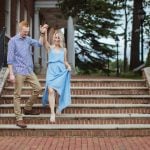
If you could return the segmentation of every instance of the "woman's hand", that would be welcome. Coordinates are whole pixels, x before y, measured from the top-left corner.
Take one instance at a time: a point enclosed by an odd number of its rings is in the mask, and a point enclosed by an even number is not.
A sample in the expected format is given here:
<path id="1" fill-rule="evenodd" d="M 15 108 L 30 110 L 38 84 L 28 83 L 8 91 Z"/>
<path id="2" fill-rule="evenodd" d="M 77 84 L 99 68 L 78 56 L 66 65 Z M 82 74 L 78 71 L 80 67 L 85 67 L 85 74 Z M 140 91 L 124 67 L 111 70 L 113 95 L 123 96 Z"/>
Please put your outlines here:
<path id="1" fill-rule="evenodd" d="M 71 71 L 71 66 L 68 66 L 67 69 L 69 71 Z"/>
<path id="2" fill-rule="evenodd" d="M 46 24 L 44 24 L 43 27 L 44 28 L 48 29 L 49 26 Z"/>
<path id="3" fill-rule="evenodd" d="M 40 33 L 43 34 L 47 32 L 48 26 L 49 25 L 45 24 L 42 26 L 40 24 Z"/>

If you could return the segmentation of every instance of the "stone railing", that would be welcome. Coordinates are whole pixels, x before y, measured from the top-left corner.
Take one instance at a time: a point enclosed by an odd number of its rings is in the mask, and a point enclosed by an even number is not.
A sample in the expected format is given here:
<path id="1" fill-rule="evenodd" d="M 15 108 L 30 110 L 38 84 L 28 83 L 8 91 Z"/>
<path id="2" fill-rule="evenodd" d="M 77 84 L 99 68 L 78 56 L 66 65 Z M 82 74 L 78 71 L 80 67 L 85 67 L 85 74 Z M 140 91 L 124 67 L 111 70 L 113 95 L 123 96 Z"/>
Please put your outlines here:
<path id="1" fill-rule="evenodd" d="M 9 72 L 8 69 L 9 68 L 4 67 L 6 68 L 3 67 L 0 71 L 0 96 L 2 91 L 6 80 Z"/>
<path id="2" fill-rule="evenodd" d="M 5 33 L 6 29 L 4 26 L 2 30 L 0 33 L 0 69 L 5 66 L 6 55 L 5 48 Z"/>
<path id="3" fill-rule="evenodd" d="M 149 95 L 150 93 L 150 67 L 147 67 L 143 69 L 143 77 L 146 81 L 146 83 L 149 89 Z"/>

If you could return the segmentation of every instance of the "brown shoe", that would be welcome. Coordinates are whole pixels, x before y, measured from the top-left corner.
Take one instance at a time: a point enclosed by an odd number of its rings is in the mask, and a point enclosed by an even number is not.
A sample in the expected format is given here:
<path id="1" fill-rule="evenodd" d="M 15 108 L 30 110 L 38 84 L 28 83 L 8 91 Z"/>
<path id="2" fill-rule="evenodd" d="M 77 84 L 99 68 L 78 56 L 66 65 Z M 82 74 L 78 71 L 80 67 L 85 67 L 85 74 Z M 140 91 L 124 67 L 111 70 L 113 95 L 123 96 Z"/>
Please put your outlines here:
<path id="1" fill-rule="evenodd" d="M 28 110 L 24 109 L 23 111 L 24 115 L 40 115 L 40 113 L 36 111 L 35 112 L 32 108 L 32 110 Z"/>
<path id="2" fill-rule="evenodd" d="M 17 122 L 16 120 L 16 125 L 22 128 L 26 128 L 27 126 L 24 122 L 23 120 L 18 120 Z"/>

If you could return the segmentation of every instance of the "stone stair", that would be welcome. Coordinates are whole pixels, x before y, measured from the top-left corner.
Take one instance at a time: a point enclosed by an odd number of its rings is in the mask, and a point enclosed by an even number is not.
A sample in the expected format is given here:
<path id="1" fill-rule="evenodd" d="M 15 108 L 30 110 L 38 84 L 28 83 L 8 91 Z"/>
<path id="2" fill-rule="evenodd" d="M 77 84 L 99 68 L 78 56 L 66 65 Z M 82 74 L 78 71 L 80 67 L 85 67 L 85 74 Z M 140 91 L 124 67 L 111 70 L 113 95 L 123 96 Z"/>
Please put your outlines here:
<path id="1" fill-rule="evenodd" d="M 1 94 L 0 101 L 0 135 L 10 135 L 15 136 L 19 135 L 32 136 L 71 136 L 145 136 L 150 135 L 150 100 L 149 89 L 146 83 L 146 79 L 130 79 L 112 78 L 90 77 L 88 76 L 84 77 L 77 76 L 73 76 L 71 80 L 71 87 L 72 103 L 69 107 L 64 110 L 60 116 L 56 116 L 56 123 L 52 125 L 49 121 L 50 115 L 50 111 L 49 107 L 43 108 L 41 104 L 41 99 L 42 95 L 40 95 L 35 104 L 34 108 L 42 113 L 38 116 L 34 116 L 30 115 L 26 116 L 23 116 L 25 121 L 28 125 L 28 129 L 21 129 L 15 125 L 15 116 L 13 112 L 13 94 L 14 88 L 12 84 L 8 82 L 6 82 Z M 22 92 L 22 96 L 21 105 L 23 109 L 24 103 L 29 97 L 31 93 L 31 89 L 29 85 L 25 82 Z M 38 76 L 44 91 L 45 77 Z"/>

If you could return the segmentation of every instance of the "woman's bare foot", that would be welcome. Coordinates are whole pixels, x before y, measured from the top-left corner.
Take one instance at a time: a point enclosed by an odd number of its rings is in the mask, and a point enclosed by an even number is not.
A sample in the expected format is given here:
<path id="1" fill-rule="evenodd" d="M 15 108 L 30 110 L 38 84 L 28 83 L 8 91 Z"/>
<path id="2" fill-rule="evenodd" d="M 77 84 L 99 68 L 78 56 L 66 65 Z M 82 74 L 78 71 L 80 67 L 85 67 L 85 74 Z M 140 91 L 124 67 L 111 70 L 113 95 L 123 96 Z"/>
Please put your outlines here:
<path id="1" fill-rule="evenodd" d="M 51 114 L 50 118 L 50 122 L 55 123 L 55 114 Z"/>

